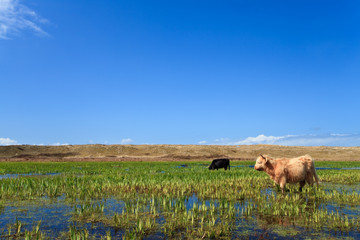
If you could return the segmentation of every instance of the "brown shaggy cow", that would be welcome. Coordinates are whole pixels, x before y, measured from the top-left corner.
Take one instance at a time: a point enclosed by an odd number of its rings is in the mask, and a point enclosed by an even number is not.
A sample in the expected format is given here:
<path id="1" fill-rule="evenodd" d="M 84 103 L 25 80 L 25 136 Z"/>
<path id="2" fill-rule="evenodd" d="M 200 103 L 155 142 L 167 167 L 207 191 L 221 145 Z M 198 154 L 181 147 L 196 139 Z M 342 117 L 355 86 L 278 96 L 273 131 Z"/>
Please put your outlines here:
<path id="1" fill-rule="evenodd" d="M 308 155 L 301 156 L 297 158 L 287 159 L 289 158 L 284 158 L 274 159 L 269 156 L 265 155 L 260 155 L 257 159 L 255 164 L 254 169 L 260 171 L 265 171 L 275 183 L 279 184 L 283 194 L 284 193 L 285 183 L 300 183 L 300 191 L 302 191 L 302 187 L 307 183 L 311 185 L 314 183 L 314 177 L 318 186 L 319 183 L 319 179 L 316 173 L 313 159 Z"/>

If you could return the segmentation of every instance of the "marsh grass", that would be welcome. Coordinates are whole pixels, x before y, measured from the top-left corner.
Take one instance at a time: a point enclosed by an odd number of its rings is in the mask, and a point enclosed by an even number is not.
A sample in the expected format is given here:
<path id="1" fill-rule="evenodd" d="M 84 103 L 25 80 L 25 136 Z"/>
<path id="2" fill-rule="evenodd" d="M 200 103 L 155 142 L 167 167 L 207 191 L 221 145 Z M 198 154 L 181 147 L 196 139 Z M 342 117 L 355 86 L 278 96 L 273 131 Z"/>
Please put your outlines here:
<path id="1" fill-rule="evenodd" d="M 41 221 L 39 221 L 33 226 L 32 230 L 27 230 L 23 228 L 23 224 L 20 220 L 16 219 L 15 223 L 11 224 L 7 224 L 7 233 L 3 232 L 3 233 L 0 237 L 0 238 L 13 239 L 23 239 L 27 240 L 36 239 L 43 239 L 44 237 L 40 230 Z"/>
<path id="2" fill-rule="evenodd" d="M 92 162 L 90 163 L 0 163 L 0 169 L 4 169 L 4 173 L 61 173 L 60 175 L 22 176 L 0 179 L 0 216 L 6 213 L 7 206 L 24 200 L 31 201 L 42 199 L 53 201 L 61 201 L 65 204 L 72 206 L 71 221 L 82 223 L 100 224 L 121 233 L 116 238 L 142 238 L 159 234 L 164 238 L 209 239 L 225 239 L 242 236 L 244 230 L 240 225 L 246 223 L 252 225 L 247 229 L 257 229 L 261 226 L 267 226 L 270 236 L 299 236 L 305 232 L 298 229 L 305 229 L 308 237 L 313 237 L 315 233 L 328 233 L 331 238 L 333 233 L 358 235 L 360 224 L 358 214 L 344 214 L 344 209 L 359 209 L 360 197 L 358 192 L 342 186 L 356 186 L 360 181 L 360 170 L 321 170 L 317 171 L 322 182 L 337 184 L 334 188 L 324 185 L 319 187 L 306 185 L 302 192 L 298 192 L 298 186 L 289 185 L 285 194 L 280 191 L 267 175 L 247 167 L 233 168 L 229 171 L 209 171 L 203 162 L 186 162 L 187 167 L 176 167 L 186 163 L 172 162 L 158 162 L 154 163 L 144 162 L 112 162 L 100 163 Z M 69 224 L 67 229 L 62 229 L 67 239 L 91 239 L 93 233 L 87 228 Z M 358 167 L 360 163 L 356 162 L 351 163 L 335 162 L 328 163 L 322 162 L 320 166 L 337 166 Z M 21 237 L 34 235 L 33 230 L 25 230 L 20 226 Z M 109 240 L 114 232 L 104 232 L 101 238 Z M 19 224 L 10 225 L 11 234 L 16 234 Z M 245 161 L 240 164 L 245 166 L 254 165 L 253 161 Z M 0 231 L 6 231 L 5 226 L 0 225 Z M 30 218 L 25 224 L 33 224 Z M 250 230 L 248 237 L 255 236 Z M 119 208 L 112 208 L 114 204 L 118 204 Z M 292 226 L 291 230 L 283 226 Z M 37 231 L 41 231 L 40 224 Z M 241 233 L 237 232 L 241 228 Z"/>

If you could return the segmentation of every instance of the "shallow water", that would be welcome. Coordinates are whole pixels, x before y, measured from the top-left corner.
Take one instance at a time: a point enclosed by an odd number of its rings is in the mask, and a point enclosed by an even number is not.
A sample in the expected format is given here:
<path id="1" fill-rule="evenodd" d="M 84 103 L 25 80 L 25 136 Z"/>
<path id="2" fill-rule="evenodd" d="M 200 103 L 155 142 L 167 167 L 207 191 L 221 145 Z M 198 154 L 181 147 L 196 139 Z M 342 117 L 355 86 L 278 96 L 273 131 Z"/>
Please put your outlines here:
<path id="1" fill-rule="evenodd" d="M 99 239 L 109 232 L 113 239 L 120 239 L 125 235 L 125 231 L 132 230 L 136 223 L 132 223 L 129 229 L 111 226 L 107 222 L 94 220 L 87 222 L 75 218 L 75 207 L 79 208 L 83 205 L 90 202 L 97 205 L 103 204 L 104 210 L 100 217 L 109 219 L 113 218 L 115 213 L 122 214 L 138 204 L 144 212 L 149 211 L 151 202 L 154 201 L 159 215 L 155 217 L 159 228 L 154 232 L 150 232 L 141 237 L 141 239 L 163 239 L 168 238 L 167 233 L 162 232 L 166 224 L 171 218 L 162 203 L 163 199 L 161 195 L 153 200 L 150 193 L 146 196 L 136 195 L 130 195 L 130 200 L 117 198 L 116 194 L 107 198 L 82 200 L 76 199 L 67 199 L 66 194 L 56 198 L 41 197 L 34 200 L 18 201 L 0 201 L 0 239 L 5 235 L 9 224 L 14 225 L 17 219 L 23 224 L 22 229 L 31 230 L 41 219 L 40 231 L 45 235 L 45 239 L 69 239 L 69 228 L 72 226 L 80 231 L 85 228 L 89 232 L 90 238 Z M 255 197 L 262 199 L 264 203 L 272 201 L 269 209 L 277 204 L 277 200 L 281 198 L 279 189 L 267 183 L 262 189 L 256 192 L 257 196 L 233 198 L 232 206 L 236 209 L 234 219 L 230 221 L 231 227 L 230 234 L 226 235 L 226 239 L 287 239 L 291 238 L 295 239 L 334 238 L 352 237 L 360 240 L 360 229 L 352 229 L 348 232 L 336 232 L 332 230 L 300 227 L 294 225 L 294 221 L 290 221 L 287 217 L 282 216 L 274 218 L 271 214 L 265 215 L 255 210 L 247 217 L 241 212 L 255 202 Z M 308 201 L 307 195 L 312 197 L 316 194 L 310 191 L 299 193 L 295 187 L 285 194 L 299 196 L 306 204 L 313 205 L 315 209 L 325 209 L 330 213 L 335 212 L 350 219 L 360 215 L 360 204 L 346 205 L 330 201 L 324 202 L 320 199 Z M 183 208 L 190 213 L 195 205 L 216 208 L 217 225 L 221 225 L 219 212 L 228 210 L 224 205 L 225 199 L 204 199 L 198 196 L 204 196 L 197 191 L 187 192 L 180 198 L 166 198 L 166 201 L 170 201 L 172 207 L 181 203 Z M 205 165 L 181 164 L 177 163 L 167 168 L 154 168 L 149 170 L 151 178 L 155 178 L 168 180 L 173 173 L 180 179 L 187 173 L 191 175 L 209 173 Z M 355 193 L 360 193 L 360 184 L 350 185 L 343 184 L 321 183 L 320 188 L 328 193 L 335 191 L 342 194 Z M 33 177 L 39 180 L 57 180 L 61 178 L 37 178 L 44 176 L 55 176 L 61 173 L 51 173 L 47 174 L 6 174 L 0 175 L 0 179 Z M 253 168 L 253 165 L 239 165 L 230 167 L 238 168 L 230 172 L 218 171 L 219 175 L 237 179 L 237 172 L 253 173 L 248 168 Z M 124 167 L 116 173 L 128 181 L 132 180 L 132 173 L 137 169 Z M 233 188 L 232 194 L 241 193 L 242 189 Z M 96 173 L 95 179 L 101 179 L 101 173 Z M 113 175 L 104 175 L 109 179 Z M 276 195 L 276 201 L 270 199 Z M 217 176 L 214 172 L 209 177 Z M 70 178 L 78 175 L 72 173 Z M 208 190 L 206 185 L 203 190 Z M 197 167 L 202 170 L 197 171 Z M 62 175 L 67 178 L 67 174 Z M 134 176 L 138 178 L 139 174 Z M 105 182 L 102 186 L 106 186 Z"/>
<path id="2" fill-rule="evenodd" d="M 242 167 L 249 168 L 254 168 L 254 165 L 232 165 L 229 167 L 242 168 Z"/>
<path id="3" fill-rule="evenodd" d="M 0 175 L 0 179 L 16 178 L 20 177 L 24 177 L 39 176 L 54 176 L 61 175 L 61 173 L 46 173 L 42 174 L 36 173 L 29 173 L 25 174 L 4 174 Z"/>
<path id="4" fill-rule="evenodd" d="M 351 184 L 353 185 L 343 184 L 333 183 L 325 182 L 321 182 L 320 185 L 321 186 L 328 192 L 337 191 L 343 194 L 347 193 L 351 193 L 355 192 L 360 194 L 360 184 Z"/>
<path id="5" fill-rule="evenodd" d="M 190 167 L 186 164 L 182 164 L 178 166 L 175 166 L 175 168 L 186 168 Z"/>
<path id="6" fill-rule="evenodd" d="M 319 170 L 360 170 L 360 167 L 356 167 L 344 168 L 340 168 L 324 167 L 317 167 L 314 169 Z M 248 167 L 250 168 L 254 168 L 254 165 L 232 165 L 231 167 L 240 168 L 244 168 L 242 167 L 246 168 Z"/>
<path id="7" fill-rule="evenodd" d="M 66 239 L 64 234 L 68 232 L 71 225 L 75 226 L 78 229 L 87 229 L 91 237 L 98 239 L 110 232 L 113 238 L 121 238 L 125 233 L 123 230 L 114 228 L 99 222 L 90 223 L 73 221 L 72 216 L 75 206 L 80 207 L 85 201 L 68 202 L 62 196 L 56 199 L 43 198 L 38 200 L 19 201 L 15 203 L 8 202 L 0 214 L 0 236 L 4 236 L 7 231 L 7 227 L 9 223 L 15 223 L 17 219 L 23 223 L 23 229 L 31 231 L 38 221 L 41 221 L 40 231 L 48 238 L 53 238 Z M 313 230 L 290 225 L 285 222 L 278 223 L 268 222 L 264 219 L 256 215 L 245 217 L 238 213 L 235 218 L 235 227 L 231 235 L 232 239 L 244 238 L 249 239 L 257 239 L 261 238 L 270 239 L 286 239 L 290 236 L 300 239 L 314 238 L 324 233 Z M 125 209 L 125 202 L 115 198 L 109 198 L 99 201 L 94 201 L 94 203 L 104 203 L 104 216 L 112 218 L 115 212 L 120 213 Z M 360 215 L 360 206 L 353 207 L 346 205 L 340 205 L 333 203 L 324 203 L 319 205 L 319 208 L 325 208 L 330 212 L 337 212 L 350 217 Z M 208 207 L 212 204 L 218 207 L 220 202 L 216 200 L 203 200 L 198 198 L 195 193 L 191 196 L 187 197 L 182 200 L 178 199 L 173 199 L 171 204 L 176 204 L 176 201 L 184 201 L 187 210 L 192 209 L 194 204 L 200 205 L 204 204 Z M 360 232 L 352 231 L 348 233 L 333 232 L 329 236 L 348 236 L 356 238 L 360 238 Z M 166 236 L 161 232 L 156 232 L 145 237 L 142 239 L 162 239 Z M 235 208 L 241 211 L 248 204 L 247 200 L 235 204 Z M 261 194 L 265 196 L 275 192 L 271 187 L 263 190 Z M 325 184 L 325 188 L 330 190 L 339 187 L 329 184 Z M 159 217 L 158 224 L 164 224 L 166 219 Z M 348 190 L 352 189 L 351 186 L 345 186 Z"/>
<path id="8" fill-rule="evenodd" d="M 23 229 L 31 231 L 34 225 L 36 225 L 38 221 L 42 221 L 41 222 L 40 230 L 48 236 L 59 236 L 64 229 L 68 229 L 70 221 L 71 215 L 68 214 L 73 210 L 73 207 L 60 201 L 53 201 L 46 199 L 41 200 L 21 201 L 14 203 L 10 203 L 5 207 L 0 215 L 0 233 L 7 232 L 7 225 L 11 223 L 12 225 L 17 220 L 21 221 L 23 225 Z"/>

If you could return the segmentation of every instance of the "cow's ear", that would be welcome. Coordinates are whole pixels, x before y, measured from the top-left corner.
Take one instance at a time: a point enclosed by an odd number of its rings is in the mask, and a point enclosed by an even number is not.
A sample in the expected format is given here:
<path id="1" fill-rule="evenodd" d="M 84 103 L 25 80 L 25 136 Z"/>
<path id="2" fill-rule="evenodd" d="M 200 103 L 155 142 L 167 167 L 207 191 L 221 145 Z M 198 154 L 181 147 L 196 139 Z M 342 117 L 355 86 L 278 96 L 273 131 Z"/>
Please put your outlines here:
<path id="1" fill-rule="evenodd" d="M 265 161 L 266 164 L 268 161 L 268 157 L 266 156 L 260 155 Z"/>

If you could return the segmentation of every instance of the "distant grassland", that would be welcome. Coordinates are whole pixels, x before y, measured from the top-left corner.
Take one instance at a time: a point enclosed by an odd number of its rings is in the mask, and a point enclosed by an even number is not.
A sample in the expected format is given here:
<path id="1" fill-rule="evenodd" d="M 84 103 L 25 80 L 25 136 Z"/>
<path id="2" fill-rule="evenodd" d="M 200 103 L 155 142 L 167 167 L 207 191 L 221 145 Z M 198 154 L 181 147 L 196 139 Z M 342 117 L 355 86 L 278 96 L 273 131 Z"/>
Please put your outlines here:
<path id="1" fill-rule="evenodd" d="M 235 160 L 254 160 L 260 154 L 267 154 L 276 157 L 294 157 L 306 154 L 310 154 L 316 161 L 360 161 L 360 147 L 324 147 L 326 146 L 314 147 L 286 146 L 272 145 L 238 145 L 232 146 L 210 145 L 105 145 L 96 144 L 92 145 L 76 145 L 54 146 L 21 145 L 7 146 L 0 146 L 0 161 L 177 161 L 200 160 L 210 160 L 214 158 L 225 157 Z"/>

